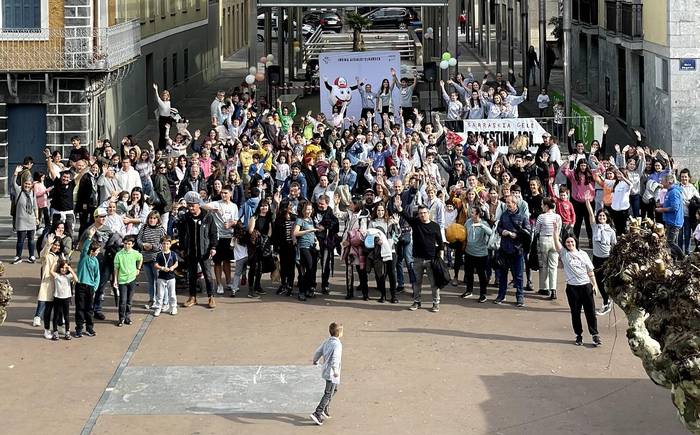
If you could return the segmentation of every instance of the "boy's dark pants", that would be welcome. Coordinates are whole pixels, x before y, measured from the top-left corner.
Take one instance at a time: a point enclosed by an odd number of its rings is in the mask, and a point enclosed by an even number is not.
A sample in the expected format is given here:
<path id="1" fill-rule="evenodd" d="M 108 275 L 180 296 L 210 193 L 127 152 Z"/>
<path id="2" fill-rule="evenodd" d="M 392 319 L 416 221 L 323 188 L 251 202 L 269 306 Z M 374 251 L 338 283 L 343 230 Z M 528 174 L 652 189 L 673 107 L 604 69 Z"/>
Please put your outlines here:
<path id="1" fill-rule="evenodd" d="M 93 320 L 92 316 L 93 304 L 93 290 L 88 284 L 78 283 L 75 288 L 75 308 L 76 312 L 75 316 L 76 326 L 76 331 L 82 331 L 85 324 L 87 331 L 93 331 Z"/>
<path id="2" fill-rule="evenodd" d="M 326 384 L 323 396 L 315 412 L 316 415 L 321 415 L 321 412 L 325 412 L 328 415 L 329 406 L 332 398 L 335 393 L 338 385 L 329 380 L 326 380 Z"/>
<path id="3" fill-rule="evenodd" d="M 119 320 L 122 321 L 126 319 L 130 319 L 132 299 L 135 287 L 135 281 L 131 281 L 133 282 L 118 285 L 119 289 L 118 306 L 119 316 Z"/>

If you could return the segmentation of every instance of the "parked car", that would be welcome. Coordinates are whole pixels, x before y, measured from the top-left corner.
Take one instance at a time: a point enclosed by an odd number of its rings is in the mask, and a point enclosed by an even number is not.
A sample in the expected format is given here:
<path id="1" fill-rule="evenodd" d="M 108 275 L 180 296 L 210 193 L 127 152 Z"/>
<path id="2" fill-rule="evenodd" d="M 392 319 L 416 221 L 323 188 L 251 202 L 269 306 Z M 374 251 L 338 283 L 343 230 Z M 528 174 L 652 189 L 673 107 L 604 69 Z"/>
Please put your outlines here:
<path id="1" fill-rule="evenodd" d="M 386 7 L 382 8 L 379 8 L 363 15 L 371 21 L 372 21 L 372 29 L 392 28 L 397 29 L 406 29 L 408 28 L 419 19 L 416 13 L 413 9 L 406 7 Z"/>
<path id="2" fill-rule="evenodd" d="M 333 11 L 319 10 L 312 11 L 308 11 L 304 16 L 301 23 L 312 25 L 314 27 L 320 27 L 324 30 L 334 31 L 334 32 L 338 33 L 342 30 L 343 24 L 341 16 L 337 13 Z"/>
<path id="3" fill-rule="evenodd" d="M 264 14 L 259 14 L 257 18 L 257 42 L 264 42 L 265 24 Z M 278 18 L 277 14 L 272 14 L 271 19 L 271 31 L 272 39 L 277 39 L 278 35 Z M 304 40 L 309 38 L 315 31 L 315 27 L 308 24 L 304 24 L 302 20 L 302 35 Z M 283 27 L 286 34 L 287 22 L 287 16 L 285 15 L 283 23 Z M 296 39 L 297 26 L 296 21 L 293 22 L 294 32 L 294 36 Z"/>

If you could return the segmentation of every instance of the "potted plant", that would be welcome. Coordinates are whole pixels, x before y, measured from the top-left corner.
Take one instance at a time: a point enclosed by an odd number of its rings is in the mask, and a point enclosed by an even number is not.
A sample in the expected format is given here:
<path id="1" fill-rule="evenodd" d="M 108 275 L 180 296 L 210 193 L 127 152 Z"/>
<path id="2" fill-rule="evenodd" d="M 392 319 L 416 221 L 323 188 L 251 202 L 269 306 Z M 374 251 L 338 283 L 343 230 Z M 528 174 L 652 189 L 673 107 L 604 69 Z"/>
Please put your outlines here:
<path id="1" fill-rule="evenodd" d="M 7 316 L 7 307 L 12 298 L 13 290 L 9 280 L 3 279 L 0 282 L 0 326 L 3 324 Z M 2 263 L 0 263 L 0 277 L 4 276 L 5 270 L 5 265 Z"/>

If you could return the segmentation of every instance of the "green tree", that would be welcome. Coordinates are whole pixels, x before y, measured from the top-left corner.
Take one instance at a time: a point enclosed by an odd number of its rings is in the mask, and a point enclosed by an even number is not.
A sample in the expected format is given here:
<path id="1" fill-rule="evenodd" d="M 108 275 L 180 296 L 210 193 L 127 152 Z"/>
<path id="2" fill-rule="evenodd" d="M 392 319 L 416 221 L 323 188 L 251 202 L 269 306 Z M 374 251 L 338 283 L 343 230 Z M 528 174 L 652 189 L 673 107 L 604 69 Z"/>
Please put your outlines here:
<path id="1" fill-rule="evenodd" d="M 353 51 L 364 51 L 364 47 L 360 47 L 361 37 L 361 31 L 371 26 L 372 25 L 372 21 L 362 15 L 355 13 L 348 13 L 346 17 L 346 22 L 353 30 Z"/>

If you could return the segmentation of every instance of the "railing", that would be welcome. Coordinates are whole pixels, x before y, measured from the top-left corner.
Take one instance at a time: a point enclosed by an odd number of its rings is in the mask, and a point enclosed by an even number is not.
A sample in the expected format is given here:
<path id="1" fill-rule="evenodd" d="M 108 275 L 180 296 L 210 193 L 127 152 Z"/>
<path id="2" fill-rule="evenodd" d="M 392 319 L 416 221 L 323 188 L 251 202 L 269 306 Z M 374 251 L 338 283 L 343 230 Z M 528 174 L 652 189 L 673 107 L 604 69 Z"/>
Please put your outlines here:
<path id="1" fill-rule="evenodd" d="M 381 50 L 399 51 L 402 60 L 409 60 L 418 63 L 422 63 L 422 45 L 409 30 L 364 30 L 362 34 L 364 45 L 366 51 Z M 344 34 L 338 34 L 334 32 L 324 31 L 318 29 L 304 44 L 304 62 L 311 60 L 317 60 L 320 54 L 326 52 L 334 52 L 351 51 L 353 43 L 352 33 Z"/>
<path id="2" fill-rule="evenodd" d="M 140 55 L 140 23 L 136 20 L 132 20 L 105 28 L 78 27 L 73 28 L 25 29 L 13 29 L 0 32 L 0 64 L 3 70 L 12 72 L 91 70 L 108 71 L 130 62 Z"/>
<path id="3" fill-rule="evenodd" d="M 562 117 L 561 120 L 562 124 L 555 123 L 555 118 L 551 117 L 535 118 L 546 131 L 552 135 L 558 138 L 561 147 L 566 148 L 566 140 L 568 133 L 566 130 L 567 120 L 569 128 L 576 128 L 575 137 L 586 141 L 593 136 L 593 117 L 589 116 L 572 116 L 570 117 Z M 591 144 L 586 143 L 587 146 Z"/>

